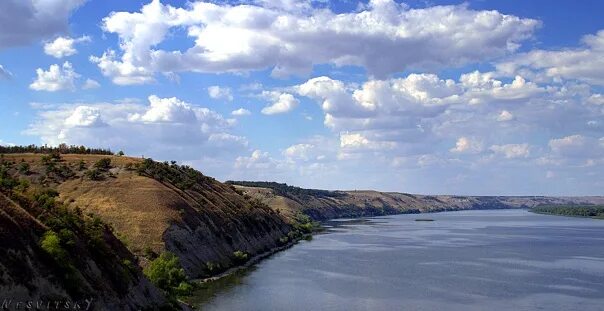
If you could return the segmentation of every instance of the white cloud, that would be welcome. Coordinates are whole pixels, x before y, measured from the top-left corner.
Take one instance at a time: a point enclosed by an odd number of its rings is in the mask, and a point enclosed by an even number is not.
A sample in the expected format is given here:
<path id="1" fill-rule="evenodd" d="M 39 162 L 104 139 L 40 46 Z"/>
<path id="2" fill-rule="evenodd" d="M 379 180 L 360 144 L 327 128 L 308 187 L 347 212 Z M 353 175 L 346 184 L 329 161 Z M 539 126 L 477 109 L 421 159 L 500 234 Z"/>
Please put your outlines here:
<path id="1" fill-rule="evenodd" d="M 15 144 L 9 142 L 3 141 L 5 140 L 0 139 L 0 146 L 15 146 Z"/>
<path id="2" fill-rule="evenodd" d="M 500 112 L 496 119 L 497 121 L 501 122 L 505 122 L 510 121 L 514 119 L 514 115 L 510 112 L 506 110 L 504 110 Z"/>
<path id="3" fill-rule="evenodd" d="M 300 7 L 289 1 L 260 1 L 253 5 L 235 5 L 194 2 L 184 8 L 177 8 L 154 0 L 137 12 L 115 12 L 103 19 L 102 27 L 106 32 L 115 33 L 120 37 L 120 54 L 110 50 L 99 57 L 91 57 L 103 73 L 118 84 L 138 84 L 152 82 L 155 72 L 173 72 L 186 71 L 219 73 L 224 72 L 242 72 L 272 68 L 273 76 L 285 76 L 293 74 L 308 74 L 315 64 L 353 65 L 365 67 L 371 75 L 381 77 L 410 68 L 434 68 L 486 60 L 515 51 L 523 41 L 531 37 L 539 22 L 493 11 L 476 11 L 469 9 L 467 5 L 441 6 L 413 9 L 390 0 L 372 0 L 358 11 L 337 14 L 327 9 L 313 9 L 305 5 Z M 188 36 L 194 39 L 194 46 L 185 51 L 156 49 L 171 29 L 177 27 L 186 28 Z"/>
<path id="4" fill-rule="evenodd" d="M 140 121 L 148 123 L 194 123 L 196 120 L 196 115 L 195 111 L 191 105 L 182 101 L 175 97 L 169 98 L 160 98 L 152 94 L 148 99 L 150 103 L 149 108 L 142 114 L 136 113 L 129 116 L 129 121 Z"/>
<path id="5" fill-rule="evenodd" d="M 343 152 L 339 155 L 344 157 L 349 156 L 345 153 L 360 151 L 371 150 L 376 150 L 385 151 L 392 148 L 396 145 L 392 142 L 373 141 L 368 138 L 360 133 L 351 133 L 345 132 L 340 134 L 340 146 Z"/>
<path id="6" fill-rule="evenodd" d="M 551 149 L 555 152 L 563 152 L 564 150 L 578 148 L 585 146 L 586 140 L 584 136 L 578 134 L 555 139 L 549 140 L 549 145 Z"/>
<path id="7" fill-rule="evenodd" d="M 245 169 L 260 169 L 264 170 L 274 168 L 276 164 L 275 160 L 269 156 L 268 152 L 263 152 L 260 150 L 254 150 L 249 157 L 241 156 L 237 157 L 235 162 L 234 167 L 238 169 L 244 168 Z"/>
<path id="8" fill-rule="evenodd" d="M 6 79 L 7 80 L 12 78 L 12 73 L 6 69 L 0 64 L 0 80 Z"/>
<path id="9" fill-rule="evenodd" d="M 283 151 L 283 155 L 287 157 L 287 158 L 294 159 L 309 160 L 310 156 L 310 154 L 313 150 L 315 147 L 314 145 L 306 143 L 301 143 L 303 144 L 298 144 L 290 146 Z"/>
<path id="10" fill-rule="evenodd" d="M 66 0 L 62 1 L 48 0 L 2 0 L 0 3 L 0 49 L 21 45 L 25 45 L 38 40 L 48 38 L 58 34 L 65 33 L 68 28 L 68 20 L 73 11 L 85 2 L 85 0 Z"/>
<path id="11" fill-rule="evenodd" d="M 587 35 L 583 37 L 584 46 L 579 48 L 555 50 L 533 50 L 529 52 L 515 55 L 507 61 L 497 64 L 498 71 L 507 74 L 523 73 L 533 75 L 536 79 L 549 80 L 554 80 L 562 78 L 567 79 L 575 79 L 598 85 L 604 85 L 604 72 L 600 69 L 604 67 L 604 30 L 600 30 L 594 35 Z"/>
<path id="12" fill-rule="evenodd" d="M 597 150 L 597 143 L 594 141 L 585 137 L 585 136 L 578 134 L 572 135 L 555 139 L 551 139 L 548 144 L 553 153 L 557 155 L 566 156 L 581 156 L 586 154 L 590 154 L 593 150 Z"/>
<path id="13" fill-rule="evenodd" d="M 82 84 L 82 89 L 86 90 L 91 89 L 99 88 L 101 85 L 96 81 L 92 79 L 87 79 L 83 85 Z"/>
<path id="14" fill-rule="evenodd" d="M 263 97 L 269 98 L 272 102 L 269 106 L 264 107 L 260 112 L 267 115 L 281 114 L 289 112 L 296 108 L 300 102 L 291 94 L 287 93 L 283 93 L 272 91 L 264 91 L 262 94 Z"/>
<path id="15" fill-rule="evenodd" d="M 471 104 L 491 103 L 495 101 L 515 101 L 527 99 L 547 90 L 540 88 L 535 82 L 527 82 L 521 75 L 516 75 L 511 83 L 505 85 L 502 81 L 494 79 L 494 73 L 490 72 L 486 73 L 482 73 L 478 71 L 461 75 L 460 79 L 461 85 L 467 89 L 467 96 Z"/>
<path id="16" fill-rule="evenodd" d="M 482 142 L 476 140 L 471 138 L 465 137 L 460 137 L 457 141 L 455 147 L 451 148 L 449 152 L 456 153 L 467 153 L 472 154 L 479 153 L 483 150 L 483 146 Z"/>
<path id="17" fill-rule="evenodd" d="M 223 99 L 228 101 L 232 101 L 233 97 L 231 89 L 227 87 L 214 86 L 210 86 L 209 88 L 208 86 L 208 94 L 211 98 L 216 99 Z"/>
<path id="18" fill-rule="evenodd" d="M 530 150 L 529 145 L 525 143 L 526 144 L 516 144 L 496 145 L 492 145 L 489 149 L 495 153 L 495 154 L 499 154 L 503 155 L 506 159 L 525 158 L 530 155 Z"/>
<path id="19" fill-rule="evenodd" d="M 79 38 L 63 37 L 58 37 L 52 41 L 46 42 L 44 45 L 44 52 L 48 55 L 52 56 L 56 58 L 61 58 L 73 55 L 77 53 L 77 51 L 73 45 L 77 43 L 90 42 L 91 38 L 87 36 L 83 36 Z"/>
<path id="20" fill-rule="evenodd" d="M 600 94 L 592 94 L 587 100 L 588 103 L 596 105 L 604 105 L 604 95 Z"/>
<path id="21" fill-rule="evenodd" d="M 29 88 L 38 91 L 47 91 L 52 92 L 62 90 L 75 90 L 75 80 L 81 76 L 75 72 L 71 63 L 66 62 L 60 67 L 57 63 L 50 66 L 48 71 L 44 71 L 41 67 L 36 70 L 37 77 L 34 82 L 30 84 Z"/>
<path id="22" fill-rule="evenodd" d="M 230 113 L 234 116 L 246 116 L 251 115 L 251 112 L 248 110 L 243 108 L 239 108 L 239 109 L 233 111 Z"/>
<path id="23" fill-rule="evenodd" d="M 134 154 L 158 157 L 162 159 L 197 160 L 203 157 L 232 163 L 240 152 L 247 150 L 247 139 L 230 133 L 233 126 L 231 122 L 212 110 L 187 103 L 177 98 L 162 98 L 151 94 L 148 105 L 135 101 L 128 101 L 117 103 L 97 103 L 31 106 L 38 110 L 37 119 L 25 133 L 40 137 L 43 143 L 54 145 L 61 143 L 106 147 L 116 150 L 122 149 Z"/>
<path id="24" fill-rule="evenodd" d="M 101 116 L 100 109 L 94 107 L 86 106 L 77 106 L 73 111 L 73 113 L 67 118 L 65 120 L 64 125 L 70 127 L 93 127 L 102 126 L 106 124 L 101 120 Z"/>

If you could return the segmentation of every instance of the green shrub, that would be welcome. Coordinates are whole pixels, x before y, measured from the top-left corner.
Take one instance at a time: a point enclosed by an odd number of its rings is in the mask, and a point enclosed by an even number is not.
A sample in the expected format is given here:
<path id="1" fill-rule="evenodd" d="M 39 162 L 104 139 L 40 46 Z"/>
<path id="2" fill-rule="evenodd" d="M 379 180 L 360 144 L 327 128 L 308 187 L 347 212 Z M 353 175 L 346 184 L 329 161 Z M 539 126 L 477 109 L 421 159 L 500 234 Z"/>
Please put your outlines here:
<path id="1" fill-rule="evenodd" d="M 65 263 L 68 258 L 67 252 L 63 248 L 61 245 L 61 241 L 58 234 L 51 230 L 50 230 L 45 233 L 40 241 L 40 245 L 42 249 L 52 257 L 56 262 L 61 264 Z"/>
<path id="2" fill-rule="evenodd" d="M 36 205 L 37 206 L 43 209 L 48 210 L 52 209 L 55 205 L 55 198 L 59 195 L 57 191 L 53 189 L 42 189 L 33 194 L 33 198 Z"/>
<path id="3" fill-rule="evenodd" d="M 13 178 L 13 177 L 9 175 L 8 170 L 3 164 L 1 167 L 0 165 L 0 189 L 11 190 L 16 186 L 17 186 L 17 180 Z"/>
<path id="4" fill-rule="evenodd" d="M 167 252 L 162 254 L 154 260 L 144 269 L 144 273 L 154 285 L 166 292 L 169 296 L 173 297 L 179 295 L 181 290 L 183 289 L 182 283 L 187 283 L 186 275 L 177 258 L 173 253 Z"/>
<path id="5" fill-rule="evenodd" d="M 247 262 L 249 258 L 249 256 L 246 252 L 238 250 L 232 253 L 236 262 L 240 264 L 243 263 Z"/>
<path id="6" fill-rule="evenodd" d="M 19 172 L 25 174 L 27 174 L 28 173 L 30 169 L 30 165 L 29 164 L 25 162 L 21 162 L 18 167 Z"/>
<path id="7" fill-rule="evenodd" d="M 175 290 L 177 296 L 186 296 L 191 294 L 194 288 L 193 285 L 187 282 L 181 282 Z"/>
<path id="8" fill-rule="evenodd" d="M 95 168 L 85 172 L 85 176 L 91 180 L 98 181 L 103 179 L 103 177 L 102 173 L 99 169 Z"/>
<path id="9" fill-rule="evenodd" d="M 26 179 L 20 179 L 18 183 L 15 188 L 17 190 L 21 192 L 25 192 L 30 186 L 30 182 Z"/>
<path id="10" fill-rule="evenodd" d="M 111 159 L 109 158 L 103 158 L 99 160 L 94 164 L 94 167 L 100 170 L 107 170 L 111 168 Z"/>
<path id="11" fill-rule="evenodd" d="M 289 238 L 286 236 L 282 237 L 278 240 L 278 245 L 285 245 L 289 242 Z"/>
<path id="12" fill-rule="evenodd" d="M 211 261 L 207 261 L 209 262 L 206 262 L 206 267 L 207 271 L 211 273 L 215 271 L 220 269 L 220 265 L 219 263 L 215 263 Z"/>

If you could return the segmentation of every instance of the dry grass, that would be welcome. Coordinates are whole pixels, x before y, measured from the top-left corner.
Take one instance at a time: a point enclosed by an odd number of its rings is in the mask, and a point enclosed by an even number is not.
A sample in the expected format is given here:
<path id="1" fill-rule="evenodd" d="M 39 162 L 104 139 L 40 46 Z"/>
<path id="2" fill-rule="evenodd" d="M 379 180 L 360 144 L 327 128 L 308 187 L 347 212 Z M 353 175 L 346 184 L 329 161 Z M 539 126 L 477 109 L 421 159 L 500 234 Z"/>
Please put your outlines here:
<path id="1" fill-rule="evenodd" d="M 297 212 L 302 210 L 304 207 L 298 203 L 288 198 L 282 196 L 276 195 L 272 189 L 259 187 L 249 187 L 236 185 L 235 188 L 241 191 L 253 198 L 259 199 L 259 200 L 284 216 L 291 219 L 295 216 Z"/>
<path id="2" fill-rule="evenodd" d="M 147 247 L 159 252 L 164 251 L 164 244 L 162 240 L 162 236 L 166 229 L 174 222 L 179 222 L 181 218 L 178 207 L 187 204 L 179 195 L 156 180 L 140 176 L 132 172 L 121 172 L 117 178 L 108 178 L 102 181 L 95 181 L 75 179 L 67 181 L 59 186 L 60 198 L 71 206 L 76 206 L 87 212 L 94 213 L 113 226 L 118 237 L 136 254 L 142 254 Z"/>

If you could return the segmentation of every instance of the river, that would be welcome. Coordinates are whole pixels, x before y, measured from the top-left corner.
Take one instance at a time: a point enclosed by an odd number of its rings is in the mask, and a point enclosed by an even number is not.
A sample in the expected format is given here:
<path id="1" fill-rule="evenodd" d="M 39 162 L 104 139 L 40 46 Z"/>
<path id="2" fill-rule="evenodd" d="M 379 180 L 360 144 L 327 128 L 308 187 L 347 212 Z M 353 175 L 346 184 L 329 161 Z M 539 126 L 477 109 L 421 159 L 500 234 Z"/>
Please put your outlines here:
<path id="1" fill-rule="evenodd" d="M 210 284 L 196 294 L 195 300 L 202 310 L 476 310 L 604 310 L 604 220 L 598 220 L 534 214 L 524 210 L 492 210 L 488 211 L 465 211 L 415 215 L 401 215 L 352 220 L 340 220 L 327 223 L 328 230 L 275 255 L 251 268 Z M 414 221 L 418 218 L 429 218 L 433 221 Z"/>

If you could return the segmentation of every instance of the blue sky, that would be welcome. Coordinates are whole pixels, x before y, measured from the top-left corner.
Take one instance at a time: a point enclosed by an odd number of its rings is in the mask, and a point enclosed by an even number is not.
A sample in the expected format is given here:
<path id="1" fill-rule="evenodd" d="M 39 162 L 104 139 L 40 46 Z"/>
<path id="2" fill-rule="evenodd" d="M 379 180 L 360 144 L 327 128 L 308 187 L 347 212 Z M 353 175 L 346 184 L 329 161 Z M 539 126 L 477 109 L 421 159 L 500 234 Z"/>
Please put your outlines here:
<path id="1" fill-rule="evenodd" d="M 604 57 L 604 4 L 600 1 L 418 1 L 396 2 L 392 0 L 352 1 L 170 1 L 67 0 L 63 2 L 7 0 L 0 7 L 0 144 L 80 144 L 122 150 L 131 155 L 187 163 L 218 179 L 272 180 L 308 187 L 334 189 L 370 189 L 424 193 L 535 195 L 602 195 L 604 170 Z"/>

